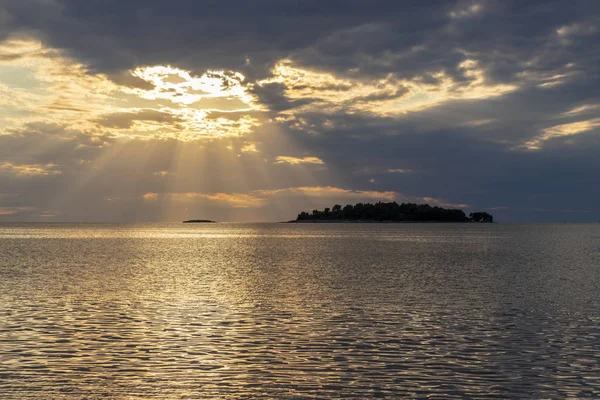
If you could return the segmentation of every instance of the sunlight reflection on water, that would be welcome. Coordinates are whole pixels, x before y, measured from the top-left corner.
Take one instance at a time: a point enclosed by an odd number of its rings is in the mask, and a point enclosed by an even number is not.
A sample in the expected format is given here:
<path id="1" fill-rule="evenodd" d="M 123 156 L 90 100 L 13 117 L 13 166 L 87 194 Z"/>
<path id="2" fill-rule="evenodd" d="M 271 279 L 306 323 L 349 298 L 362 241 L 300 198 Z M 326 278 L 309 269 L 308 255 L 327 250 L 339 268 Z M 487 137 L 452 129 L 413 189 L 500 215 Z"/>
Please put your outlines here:
<path id="1" fill-rule="evenodd" d="M 263 397 L 286 398 L 427 397 L 459 398 L 484 396 L 501 398 L 600 397 L 600 323 L 599 303 L 600 227 L 593 225 L 378 225 L 353 225 L 219 224 L 184 226 L 177 224 L 117 225 L 0 225 L 0 298 L 4 306 L 0 314 L 0 397 L 14 399 L 51 399 L 244 398 Z"/>

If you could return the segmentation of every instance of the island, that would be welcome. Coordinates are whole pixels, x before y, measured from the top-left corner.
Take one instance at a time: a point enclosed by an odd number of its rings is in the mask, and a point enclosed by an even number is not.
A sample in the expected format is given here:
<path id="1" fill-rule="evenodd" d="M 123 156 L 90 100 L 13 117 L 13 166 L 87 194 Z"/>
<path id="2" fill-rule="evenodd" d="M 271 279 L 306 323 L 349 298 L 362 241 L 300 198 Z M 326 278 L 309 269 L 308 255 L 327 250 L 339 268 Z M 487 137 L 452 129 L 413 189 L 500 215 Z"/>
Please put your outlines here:
<path id="1" fill-rule="evenodd" d="M 183 221 L 183 223 L 214 223 L 217 221 L 207 220 L 186 220 L 188 221 Z"/>
<path id="2" fill-rule="evenodd" d="M 467 216 L 461 209 L 447 209 L 437 206 L 431 206 L 427 204 L 404 203 L 400 204 L 396 202 L 379 202 L 374 204 L 366 203 L 360 203 L 343 207 L 339 204 L 322 210 L 314 210 L 310 213 L 301 211 L 296 220 L 288 221 L 292 223 L 315 222 L 457 222 L 464 223 L 471 222 L 494 223 L 493 215 L 485 212 L 474 212 Z"/>

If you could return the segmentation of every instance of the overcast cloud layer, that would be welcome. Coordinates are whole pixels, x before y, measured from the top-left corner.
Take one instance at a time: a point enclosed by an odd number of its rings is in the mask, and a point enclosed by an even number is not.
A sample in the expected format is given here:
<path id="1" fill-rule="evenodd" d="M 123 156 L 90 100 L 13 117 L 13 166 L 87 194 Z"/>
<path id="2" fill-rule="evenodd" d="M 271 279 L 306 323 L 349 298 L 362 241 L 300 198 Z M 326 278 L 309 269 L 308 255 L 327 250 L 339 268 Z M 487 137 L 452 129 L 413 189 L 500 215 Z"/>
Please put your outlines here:
<path id="1" fill-rule="evenodd" d="M 0 221 L 177 221 L 194 217 L 228 221 L 275 221 L 295 218 L 296 212 L 338 204 L 384 201 L 411 201 L 490 212 L 501 222 L 536 221 L 600 221 L 600 1 L 382 1 L 260 0 L 254 1 L 138 0 L 5 0 L 0 3 Z"/>

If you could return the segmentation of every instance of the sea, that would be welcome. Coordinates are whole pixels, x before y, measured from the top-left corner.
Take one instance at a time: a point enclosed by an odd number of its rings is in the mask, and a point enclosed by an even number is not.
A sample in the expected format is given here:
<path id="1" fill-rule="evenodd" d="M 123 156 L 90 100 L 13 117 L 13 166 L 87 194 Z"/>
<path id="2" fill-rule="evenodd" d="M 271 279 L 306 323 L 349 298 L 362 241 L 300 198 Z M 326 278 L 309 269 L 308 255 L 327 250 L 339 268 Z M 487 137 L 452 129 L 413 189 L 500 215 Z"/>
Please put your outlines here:
<path id="1" fill-rule="evenodd" d="M 600 224 L 49 224 L 0 224 L 0 399 L 72 400 L 217 399 L 509 398 L 600 398 Z"/>

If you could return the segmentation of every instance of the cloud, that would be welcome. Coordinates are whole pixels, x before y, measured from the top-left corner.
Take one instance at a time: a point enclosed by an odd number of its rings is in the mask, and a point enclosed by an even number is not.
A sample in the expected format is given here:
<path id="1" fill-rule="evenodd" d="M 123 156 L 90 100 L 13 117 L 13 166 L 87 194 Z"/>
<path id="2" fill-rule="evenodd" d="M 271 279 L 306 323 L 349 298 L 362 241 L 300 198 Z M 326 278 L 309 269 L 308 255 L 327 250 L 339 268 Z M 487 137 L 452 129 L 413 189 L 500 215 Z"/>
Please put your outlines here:
<path id="1" fill-rule="evenodd" d="M 544 142 L 556 138 L 581 134 L 595 129 L 600 127 L 600 118 L 595 118 L 593 119 L 581 121 L 558 125 L 547 128 L 544 129 L 542 134 L 528 141 L 524 145 L 524 147 L 530 150 L 538 150 L 542 147 Z"/>
<path id="2" fill-rule="evenodd" d="M 279 100 L 287 106 L 275 106 L 275 109 L 281 109 L 283 113 L 292 114 L 315 111 L 331 113 L 339 112 L 356 113 L 367 113 L 385 116 L 401 116 L 407 112 L 423 110 L 449 101 L 493 98 L 519 89 L 517 84 L 496 84 L 487 81 L 485 70 L 480 67 L 478 61 L 467 58 L 458 65 L 464 79 L 458 81 L 442 69 L 432 75 L 433 80 L 429 82 L 418 76 L 410 80 L 399 79 L 392 74 L 383 79 L 368 81 L 338 77 L 331 73 L 305 69 L 294 65 L 290 60 L 281 61 L 272 70 L 273 77 L 258 82 L 259 86 L 277 84 L 281 94 Z M 268 104 L 273 105 L 272 98 Z"/>
<path id="3" fill-rule="evenodd" d="M 21 176 L 38 176 L 57 175 L 63 173 L 58 169 L 57 165 L 51 163 L 43 165 L 41 164 L 13 164 L 9 162 L 0 163 L 0 172 L 4 172 L 12 175 Z"/>
<path id="4" fill-rule="evenodd" d="M 266 79 L 258 82 L 259 85 L 280 84 L 284 95 L 297 104 L 307 104 L 312 103 L 320 107 L 324 106 L 332 110 L 343 109 L 347 107 L 359 109 L 368 105 L 374 100 L 385 99 L 394 99 L 401 98 L 409 90 L 393 81 L 380 81 L 369 84 L 357 81 L 337 77 L 330 73 L 309 70 L 295 67 L 290 60 L 283 60 L 272 69 L 273 78 Z"/>
<path id="5" fill-rule="evenodd" d="M 428 204 L 441 207 L 454 208 L 460 209 L 465 208 L 469 208 L 471 207 L 467 204 L 461 203 L 455 203 L 447 202 L 443 200 L 430 197 L 423 197 L 422 200 L 427 204 Z"/>
<path id="6" fill-rule="evenodd" d="M 260 207 L 264 205 L 266 201 L 264 198 L 256 197 L 250 194 L 234 193 L 213 193 L 209 194 L 190 192 L 185 193 L 181 192 L 153 193 L 149 193 L 142 194 L 142 198 L 147 201 L 159 201 L 167 199 L 174 202 L 181 203 L 191 203 L 200 200 L 208 200 L 217 204 L 230 206 L 236 208 L 247 208 Z"/>
<path id="7" fill-rule="evenodd" d="M 60 216 L 62 214 L 58 213 L 47 212 L 43 212 L 37 215 L 42 218 L 55 218 Z"/>
<path id="8" fill-rule="evenodd" d="M 253 191 L 252 194 L 263 196 L 294 196 L 298 195 L 302 196 L 328 198 L 360 199 L 365 200 L 382 200 L 392 201 L 399 197 L 399 193 L 387 191 L 383 192 L 345 189 L 336 187 L 328 186 L 323 187 L 316 186 L 312 187 L 297 187 L 280 189 L 266 190 L 261 190 Z"/>
<path id="9" fill-rule="evenodd" d="M 0 216 L 18 215 L 19 214 L 34 211 L 36 211 L 36 208 L 30 207 L 0 207 Z"/>
<path id="10" fill-rule="evenodd" d="M 481 3 L 474 3 L 476 2 L 466 5 L 462 5 L 458 7 L 449 13 L 449 16 L 454 19 L 459 19 L 472 17 L 479 14 L 483 11 L 483 7 Z"/>
<path id="11" fill-rule="evenodd" d="M 214 194 L 207 195 L 199 194 L 193 194 L 192 197 L 199 197 L 203 198 L 220 203 L 224 203 L 234 207 L 246 208 L 251 207 L 259 207 L 265 204 L 265 200 L 264 199 L 247 194 L 237 194 L 218 193 Z"/>
<path id="12" fill-rule="evenodd" d="M 275 214 L 266 218 L 284 219 L 305 208 L 331 206 L 336 203 L 353 204 L 361 202 L 389 202 L 393 201 L 427 203 L 434 206 L 457 208 L 469 208 L 468 204 L 454 203 L 431 197 L 413 197 L 390 191 L 360 190 L 347 189 L 331 186 L 306 186 L 275 189 L 265 189 L 253 190 L 246 193 L 216 193 L 180 192 L 146 193 L 141 196 L 149 204 L 168 204 L 181 209 L 199 207 L 206 214 L 207 207 L 211 204 L 218 207 L 230 207 L 234 209 L 254 210 L 259 209 L 263 212 L 270 212 Z M 287 215 L 281 215 L 275 211 L 282 208 L 285 203 L 289 206 L 284 208 L 289 210 Z"/>
<path id="13" fill-rule="evenodd" d="M 317 157 L 306 157 L 300 158 L 288 156 L 276 156 L 276 163 L 281 164 L 288 164 L 292 165 L 305 164 L 314 164 L 321 165 L 326 164 L 322 160 Z"/>
<path id="14" fill-rule="evenodd" d="M 584 104 L 571 109 L 570 110 L 563 113 L 562 116 L 570 116 L 592 112 L 600 111 L 600 104 Z"/>
<path id="15" fill-rule="evenodd" d="M 596 24 L 584 21 L 561 26 L 556 31 L 557 36 L 560 38 L 561 43 L 566 45 L 570 44 L 573 37 L 581 36 L 585 36 L 592 35 L 598 31 L 598 29 Z"/>
<path id="16" fill-rule="evenodd" d="M 249 93 L 245 83 L 245 78 L 240 72 L 208 70 L 200 77 L 194 76 L 188 71 L 168 66 L 138 67 L 130 74 L 152 84 L 152 89 L 134 88 L 130 90 L 142 99 L 155 100 L 162 99 L 189 106 L 204 99 L 213 99 L 216 110 L 243 111 L 255 110 L 254 97 Z M 222 108 L 217 99 L 227 100 Z M 239 100 L 239 103 L 231 102 L 231 100 Z M 234 108 L 230 108 L 232 103 Z"/>
<path id="17" fill-rule="evenodd" d="M 173 124 L 175 125 L 184 121 L 182 118 L 168 111 L 165 111 L 150 109 L 144 110 L 134 110 L 127 112 L 122 112 L 102 115 L 94 121 L 103 127 L 121 129 L 131 129 L 135 122 L 151 123 L 155 123 L 159 126 L 163 124 Z"/>
<path id="18" fill-rule="evenodd" d="M 259 152 L 256 146 L 256 143 L 248 143 L 246 144 L 239 150 L 243 153 L 255 153 Z"/>
<path id="19" fill-rule="evenodd" d="M 246 135 L 259 125 L 258 113 L 261 109 L 250 92 L 243 75 L 233 71 L 218 71 L 208 70 L 198 77 L 187 70 L 164 66 L 141 67 L 116 74 L 91 73 L 88 66 L 72 58 L 64 51 L 47 46 L 40 41 L 31 37 L 7 38 L 0 43 L 0 104 L 7 110 L 0 114 L 0 127 L 4 125 L 5 129 L 20 129 L 29 124 L 54 123 L 73 130 L 85 131 L 98 136 L 107 135 L 131 138 L 175 138 L 182 141 Z"/>
<path id="20" fill-rule="evenodd" d="M 307 197 L 329 199 L 344 199 L 348 201 L 356 200 L 369 201 L 392 201 L 402 196 L 394 192 L 386 192 L 355 190 L 345 189 L 329 186 L 323 187 L 315 186 L 313 187 L 297 187 L 277 189 L 268 189 L 254 190 L 247 193 L 209 193 L 185 192 L 146 193 L 141 196 L 145 201 L 156 201 L 167 200 L 182 203 L 188 203 L 200 200 L 206 200 L 223 205 L 231 206 L 237 208 L 254 208 L 266 206 L 276 198 L 295 197 Z"/>

